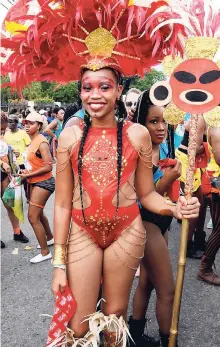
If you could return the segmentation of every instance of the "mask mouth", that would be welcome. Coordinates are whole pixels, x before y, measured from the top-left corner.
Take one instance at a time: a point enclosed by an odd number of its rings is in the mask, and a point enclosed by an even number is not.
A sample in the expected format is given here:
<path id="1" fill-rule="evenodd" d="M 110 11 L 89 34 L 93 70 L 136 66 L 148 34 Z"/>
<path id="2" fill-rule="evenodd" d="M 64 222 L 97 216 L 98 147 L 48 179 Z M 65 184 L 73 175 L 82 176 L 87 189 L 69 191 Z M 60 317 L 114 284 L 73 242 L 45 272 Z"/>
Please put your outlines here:
<path id="1" fill-rule="evenodd" d="M 197 89 L 192 89 L 185 91 L 180 94 L 179 98 L 186 103 L 192 105 L 201 105 L 209 103 L 212 99 L 213 101 L 213 95 L 210 93 L 206 91 Z"/>

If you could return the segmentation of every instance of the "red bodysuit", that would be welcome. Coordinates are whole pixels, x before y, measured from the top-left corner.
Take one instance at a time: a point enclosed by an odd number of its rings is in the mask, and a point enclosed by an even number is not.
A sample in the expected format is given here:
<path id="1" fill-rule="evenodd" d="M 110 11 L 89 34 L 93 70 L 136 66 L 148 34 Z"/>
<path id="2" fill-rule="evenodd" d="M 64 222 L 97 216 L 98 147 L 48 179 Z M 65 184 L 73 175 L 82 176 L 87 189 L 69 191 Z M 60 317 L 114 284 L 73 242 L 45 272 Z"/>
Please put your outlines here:
<path id="1" fill-rule="evenodd" d="M 84 222 L 82 210 L 74 207 L 73 203 L 72 217 L 74 222 L 82 229 L 86 231 L 101 248 L 106 248 L 136 219 L 139 214 L 139 208 L 136 201 L 127 207 L 120 207 L 116 213 L 116 206 L 112 204 L 113 199 L 117 193 L 117 127 L 113 128 L 100 128 L 90 127 L 84 147 L 82 173 L 82 181 L 83 191 L 86 191 L 90 198 L 91 202 L 90 206 L 84 209 L 86 224 Z M 135 171 L 137 163 L 138 153 L 133 147 L 127 135 L 127 130 L 133 123 L 125 121 L 123 127 L 123 136 L 122 140 L 123 146 L 123 152 L 120 188 L 126 183 Z M 71 158 L 75 181 L 78 182 L 78 158 L 79 144 L 77 144 L 73 151 Z M 83 123 L 80 127 L 83 129 Z"/>

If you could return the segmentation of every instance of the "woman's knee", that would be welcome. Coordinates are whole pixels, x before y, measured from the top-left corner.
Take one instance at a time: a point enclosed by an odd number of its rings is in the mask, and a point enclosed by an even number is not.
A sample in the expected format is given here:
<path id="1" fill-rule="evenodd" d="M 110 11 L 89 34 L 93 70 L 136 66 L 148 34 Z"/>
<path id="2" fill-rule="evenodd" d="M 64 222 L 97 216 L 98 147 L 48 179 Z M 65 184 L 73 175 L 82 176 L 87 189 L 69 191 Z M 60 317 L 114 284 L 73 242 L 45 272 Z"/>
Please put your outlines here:
<path id="1" fill-rule="evenodd" d="M 126 303 L 127 304 L 120 303 L 117 305 L 113 303 L 108 303 L 110 304 L 105 303 L 102 307 L 102 311 L 104 315 L 108 316 L 112 314 L 115 314 L 118 318 L 122 316 L 125 318 L 126 317 L 128 304 Z"/>
<path id="2" fill-rule="evenodd" d="M 81 338 L 85 336 L 89 329 L 89 325 L 88 322 L 83 322 L 82 323 L 83 319 L 81 319 L 76 315 L 75 314 L 73 318 L 70 322 L 69 325 L 70 329 L 74 331 L 74 337 L 79 338 Z"/>
<path id="3" fill-rule="evenodd" d="M 31 225 L 35 224 L 40 222 L 40 215 L 36 212 L 38 211 L 34 211 L 34 209 L 29 209 L 28 212 L 28 219 Z"/>
<path id="4" fill-rule="evenodd" d="M 174 284 L 170 285 L 165 288 L 164 288 L 161 290 L 156 291 L 157 299 L 164 302 L 164 303 L 168 303 L 173 302 L 175 290 Z"/>

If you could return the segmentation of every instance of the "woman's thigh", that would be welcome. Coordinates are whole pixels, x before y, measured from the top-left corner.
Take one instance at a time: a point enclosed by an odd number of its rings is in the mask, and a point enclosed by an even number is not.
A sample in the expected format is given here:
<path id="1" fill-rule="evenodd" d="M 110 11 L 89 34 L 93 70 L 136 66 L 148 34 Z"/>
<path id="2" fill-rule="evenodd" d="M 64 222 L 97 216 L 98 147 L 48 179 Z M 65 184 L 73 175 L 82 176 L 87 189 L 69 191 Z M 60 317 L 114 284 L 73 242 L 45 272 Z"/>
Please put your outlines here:
<path id="1" fill-rule="evenodd" d="M 81 229 L 75 224 L 73 223 L 70 234 L 68 246 L 67 271 L 68 283 L 77 303 L 77 309 L 70 323 L 70 328 L 74 330 L 77 335 L 83 336 L 86 332 L 88 328 L 88 323 L 82 324 L 81 323 L 84 317 L 95 312 L 101 283 L 101 279 L 103 258 L 103 250 L 98 247 L 87 233 Z"/>
<path id="2" fill-rule="evenodd" d="M 104 251 L 103 276 L 103 297 L 106 301 L 103 305 L 103 310 L 106 315 L 114 313 L 119 316 L 122 315 L 126 318 L 127 309 L 131 288 L 136 270 L 138 267 L 143 256 L 145 241 L 145 231 L 140 217 L 138 217 L 127 230 L 123 232 L 115 242 Z"/>
<path id="3" fill-rule="evenodd" d="M 38 205 L 45 206 L 45 205 L 51 194 L 48 190 L 40 188 L 41 187 L 34 186 L 30 186 L 30 202 Z"/>
<path id="4" fill-rule="evenodd" d="M 147 240 L 145 248 L 145 252 L 143 262 L 144 266 L 146 267 L 149 274 L 151 280 L 156 290 L 157 294 L 164 294 L 168 292 L 173 293 L 174 283 L 170 256 L 169 251 L 167 245 L 167 232 L 163 237 L 159 228 L 155 225 L 144 221 L 144 225 L 147 232 Z"/>

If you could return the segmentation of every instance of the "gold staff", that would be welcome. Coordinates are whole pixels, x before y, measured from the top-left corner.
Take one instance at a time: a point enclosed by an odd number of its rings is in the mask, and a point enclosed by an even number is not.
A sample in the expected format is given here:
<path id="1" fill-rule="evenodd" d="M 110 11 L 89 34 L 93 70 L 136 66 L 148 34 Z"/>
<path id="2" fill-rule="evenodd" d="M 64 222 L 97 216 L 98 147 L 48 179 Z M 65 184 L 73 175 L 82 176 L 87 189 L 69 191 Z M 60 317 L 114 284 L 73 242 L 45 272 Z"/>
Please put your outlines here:
<path id="1" fill-rule="evenodd" d="M 182 223 L 180 241 L 180 247 L 178 263 L 178 267 L 175 292 L 173 308 L 173 314 L 171 327 L 170 332 L 169 347 L 176 347 L 176 343 L 178 332 L 178 327 L 180 310 L 185 269 L 186 261 L 187 242 L 188 238 L 189 225 L 189 221 L 183 218 Z M 187 200 L 188 200 L 192 197 L 194 176 L 195 165 L 196 147 L 197 133 L 198 115 L 191 115 L 190 122 L 189 140 L 188 153 L 188 168 L 186 178 L 185 189 L 184 193 Z"/>

